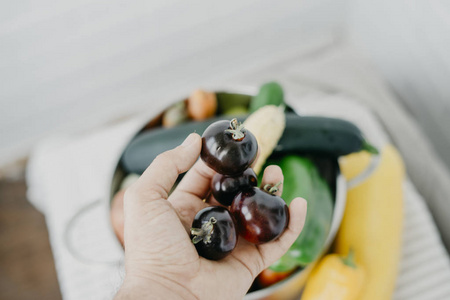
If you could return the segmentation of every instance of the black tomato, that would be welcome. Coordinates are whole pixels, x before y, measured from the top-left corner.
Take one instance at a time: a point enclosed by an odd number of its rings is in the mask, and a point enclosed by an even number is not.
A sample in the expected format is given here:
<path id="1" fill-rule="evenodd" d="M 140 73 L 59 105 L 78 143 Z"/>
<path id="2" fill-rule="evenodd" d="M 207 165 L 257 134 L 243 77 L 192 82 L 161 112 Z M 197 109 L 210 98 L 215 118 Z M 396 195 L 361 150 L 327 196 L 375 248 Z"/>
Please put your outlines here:
<path id="1" fill-rule="evenodd" d="M 256 187 L 252 187 L 244 190 L 237 194 L 232 203 L 230 210 L 237 223 L 237 229 L 240 235 L 248 241 L 255 244 L 260 244 L 272 241 L 279 237 L 285 230 L 289 222 L 289 212 L 288 207 L 285 202 L 281 197 L 272 194 Z"/>
<path id="2" fill-rule="evenodd" d="M 191 233 L 192 242 L 193 242 L 199 255 L 210 260 L 218 260 L 227 256 L 235 247 L 237 243 L 237 231 L 230 212 L 226 208 L 219 206 L 210 206 L 199 211 L 196 215 L 192 224 Z"/>
<path id="3" fill-rule="evenodd" d="M 253 134 L 238 123 L 236 119 L 229 121 L 218 121 L 210 125 L 204 132 L 202 136 L 202 143 L 201 158 L 208 166 L 220 174 L 229 175 L 237 175 L 242 173 L 252 164 L 256 157 L 258 149 L 257 141 Z"/>
<path id="4" fill-rule="evenodd" d="M 247 168 L 242 174 L 237 176 L 233 176 L 223 175 L 218 173 L 213 176 L 211 183 L 211 187 L 212 193 L 215 199 L 221 204 L 226 206 L 230 206 L 235 196 L 244 188 L 253 186 L 257 186 L 257 177 L 252 168 Z"/>

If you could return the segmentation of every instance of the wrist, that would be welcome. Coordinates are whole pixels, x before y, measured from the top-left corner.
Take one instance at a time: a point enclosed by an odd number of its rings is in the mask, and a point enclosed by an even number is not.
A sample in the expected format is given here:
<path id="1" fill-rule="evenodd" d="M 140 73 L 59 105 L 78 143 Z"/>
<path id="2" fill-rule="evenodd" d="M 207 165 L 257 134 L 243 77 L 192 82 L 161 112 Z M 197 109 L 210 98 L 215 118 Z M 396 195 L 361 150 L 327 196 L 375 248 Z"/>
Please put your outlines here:
<path id="1" fill-rule="evenodd" d="M 147 298 L 156 299 L 189 299 L 196 300 L 197 298 L 192 292 L 178 283 L 160 278 L 151 279 L 147 278 L 143 278 L 126 276 L 124 281 L 120 289 L 114 299 L 117 300 L 140 299 L 149 299 Z"/>

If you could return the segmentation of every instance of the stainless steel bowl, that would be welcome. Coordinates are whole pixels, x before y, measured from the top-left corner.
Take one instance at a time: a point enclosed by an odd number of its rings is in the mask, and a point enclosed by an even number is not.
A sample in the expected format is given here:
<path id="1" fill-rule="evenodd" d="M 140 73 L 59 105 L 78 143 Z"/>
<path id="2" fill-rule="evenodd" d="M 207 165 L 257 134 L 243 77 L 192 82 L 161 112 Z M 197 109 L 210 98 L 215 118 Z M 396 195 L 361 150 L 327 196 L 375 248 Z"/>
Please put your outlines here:
<path id="1" fill-rule="evenodd" d="M 244 299 L 248 300 L 261 299 L 298 299 L 307 278 L 314 264 L 310 264 L 309 266 L 296 272 L 284 280 L 267 288 L 255 291 L 247 294 Z M 347 183 L 342 175 L 339 174 L 336 178 L 336 188 L 335 195 L 336 195 L 333 213 L 331 228 L 322 253 L 326 253 L 336 234 L 341 222 L 345 206 Z M 114 195 L 118 190 L 121 182 L 125 175 L 118 163 L 111 179 L 111 185 L 108 192 L 109 195 L 107 208 L 110 209 L 110 205 Z M 218 92 L 224 92 L 251 95 L 255 95 L 256 88 L 232 88 L 230 89 L 209 89 Z M 162 112 L 155 112 L 142 120 L 142 126 L 139 127 L 134 134 L 130 136 L 130 142 L 134 135 L 141 131 L 148 122 L 160 114 Z M 287 104 L 290 105 L 294 99 L 286 99 Z"/>

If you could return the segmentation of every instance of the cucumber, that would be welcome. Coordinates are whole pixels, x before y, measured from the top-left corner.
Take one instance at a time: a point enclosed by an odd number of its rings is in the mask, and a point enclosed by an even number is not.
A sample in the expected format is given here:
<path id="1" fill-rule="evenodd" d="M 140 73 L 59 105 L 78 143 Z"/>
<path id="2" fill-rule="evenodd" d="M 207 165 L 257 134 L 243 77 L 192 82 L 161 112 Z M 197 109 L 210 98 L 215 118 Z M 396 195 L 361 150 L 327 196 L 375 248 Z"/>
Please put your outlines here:
<path id="1" fill-rule="evenodd" d="M 286 113 L 286 127 L 283 135 L 273 153 L 273 156 L 282 155 L 290 153 L 322 155 L 330 157 L 336 157 L 349 154 L 355 152 L 366 150 L 372 153 L 376 153 L 376 149 L 366 142 L 360 130 L 353 124 L 347 121 L 333 118 L 310 116 L 305 116 L 301 117 L 293 113 Z M 172 128 L 158 128 L 143 132 L 137 135 L 131 142 L 125 150 L 121 159 L 121 163 L 126 172 L 141 174 L 158 154 L 178 146 L 190 133 L 195 132 L 202 134 L 205 129 L 212 123 L 216 121 L 226 119 L 225 115 L 203 121 L 186 123 Z M 241 122 L 246 119 L 247 114 L 236 118 Z"/>
<path id="2" fill-rule="evenodd" d="M 316 260 L 323 250 L 328 235 L 331 227 L 333 208 L 333 203 L 332 192 L 316 166 L 311 160 L 303 157 L 292 155 L 288 155 L 275 162 L 282 170 L 284 175 L 283 192 L 282 198 L 289 204 L 296 197 L 302 197 L 306 199 L 308 203 L 307 214 L 304 227 L 302 232 L 287 252 L 287 253 L 270 267 L 274 271 L 283 272 L 292 270 L 299 266 L 304 266 Z M 333 166 L 333 159 L 329 158 L 330 162 L 329 166 Z"/>
<path id="3" fill-rule="evenodd" d="M 278 83 L 274 82 L 270 82 L 261 86 L 259 91 L 257 95 L 253 97 L 250 102 L 250 112 L 253 112 L 266 105 L 273 105 L 278 106 L 284 104 L 284 95 L 282 87 Z"/>

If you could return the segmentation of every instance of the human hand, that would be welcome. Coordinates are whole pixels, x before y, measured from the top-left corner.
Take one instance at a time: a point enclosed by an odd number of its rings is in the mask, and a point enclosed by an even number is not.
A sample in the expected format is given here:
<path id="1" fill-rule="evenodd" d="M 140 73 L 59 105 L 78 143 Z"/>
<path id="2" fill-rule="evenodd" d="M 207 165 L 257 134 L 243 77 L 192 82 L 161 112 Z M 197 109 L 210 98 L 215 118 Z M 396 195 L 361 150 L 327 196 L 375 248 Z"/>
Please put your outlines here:
<path id="1" fill-rule="evenodd" d="M 202 201 L 208 194 L 212 177 L 216 173 L 200 160 L 196 162 L 201 150 L 201 137 L 197 134 L 190 134 L 183 144 L 158 156 L 134 185 L 127 189 L 124 198 L 125 234 L 125 261 L 126 275 L 123 284 L 115 299 L 151 298 L 156 299 L 202 299 L 211 298 L 213 294 L 215 299 L 242 299 L 258 274 L 282 256 L 297 238 L 303 227 L 306 215 L 306 201 L 301 198 L 294 199 L 289 207 L 290 215 L 289 225 L 283 234 L 275 241 L 260 245 L 254 245 L 240 238 L 236 247 L 230 255 L 219 261 L 211 261 L 199 256 L 189 236 L 190 227 L 196 213 L 211 204 Z M 262 185 L 283 181 L 281 169 L 277 166 L 268 166 L 264 173 Z M 170 196 L 169 193 L 178 175 L 189 170 Z M 282 184 L 277 194 L 282 193 Z"/>

